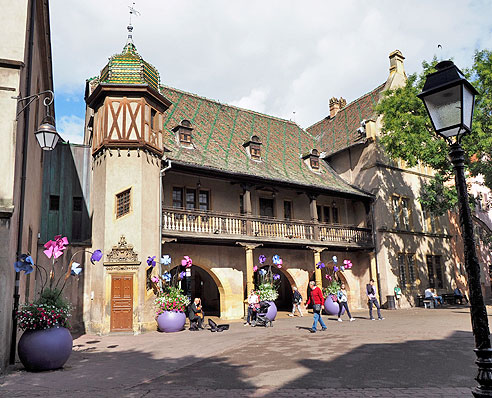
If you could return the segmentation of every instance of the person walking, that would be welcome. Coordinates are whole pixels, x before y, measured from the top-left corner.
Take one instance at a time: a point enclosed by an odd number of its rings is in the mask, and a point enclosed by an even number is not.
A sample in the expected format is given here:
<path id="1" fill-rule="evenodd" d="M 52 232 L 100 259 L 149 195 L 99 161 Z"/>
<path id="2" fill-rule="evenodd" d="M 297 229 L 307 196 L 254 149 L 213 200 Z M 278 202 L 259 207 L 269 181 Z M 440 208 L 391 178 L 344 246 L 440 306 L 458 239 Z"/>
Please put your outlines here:
<path id="1" fill-rule="evenodd" d="M 347 292 L 345 288 L 345 284 L 343 282 L 340 287 L 340 289 L 337 294 L 338 304 L 339 304 L 338 321 L 342 323 L 341 314 L 344 307 L 346 311 L 350 321 L 354 321 L 355 320 L 351 315 L 348 306 L 348 301 Z"/>
<path id="2" fill-rule="evenodd" d="M 294 285 L 293 290 L 293 294 L 292 301 L 293 305 L 292 312 L 288 315 L 292 317 L 295 316 L 296 307 L 301 317 L 303 316 L 301 309 L 302 297 L 297 288 Z"/>
<path id="3" fill-rule="evenodd" d="M 366 293 L 368 298 L 369 310 L 370 320 L 375 320 L 372 313 L 372 308 L 375 304 L 377 311 L 379 321 L 385 319 L 381 316 L 380 307 L 380 306 L 377 299 L 374 287 L 374 281 L 375 280 L 371 279 L 369 284 L 366 285 Z"/>
<path id="4" fill-rule="evenodd" d="M 312 301 L 313 305 L 313 325 L 311 329 L 309 329 L 311 333 L 315 333 L 317 330 L 317 323 L 319 322 L 322 328 L 321 331 L 326 331 L 327 328 L 323 321 L 321 316 L 321 312 L 324 306 L 324 299 L 323 294 L 320 288 L 316 286 L 315 280 L 309 282 L 310 291 L 309 298 L 305 305 L 309 305 Z"/>

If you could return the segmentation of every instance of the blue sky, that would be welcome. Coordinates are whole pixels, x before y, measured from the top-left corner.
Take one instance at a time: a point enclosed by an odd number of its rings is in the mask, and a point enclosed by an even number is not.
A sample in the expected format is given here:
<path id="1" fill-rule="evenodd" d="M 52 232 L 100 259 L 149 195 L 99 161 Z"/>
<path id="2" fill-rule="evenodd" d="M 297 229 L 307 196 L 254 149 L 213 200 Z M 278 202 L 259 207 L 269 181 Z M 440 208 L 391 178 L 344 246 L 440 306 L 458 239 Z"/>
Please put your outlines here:
<path id="1" fill-rule="evenodd" d="M 406 73 L 419 72 L 422 59 L 430 60 L 435 54 L 443 58 L 453 57 L 459 67 L 470 67 L 475 49 L 492 48 L 492 1 L 428 1 L 350 0 L 339 2 L 316 0 L 301 2 L 290 0 L 206 0 L 135 0 L 135 7 L 142 15 L 133 18 L 135 45 L 144 59 L 158 68 L 162 83 L 224 102 L 289 119 L 294 119 L 304 128 L 328 115 L 328 102 L 331 97 L 344 97 L 349 102 L 369 91 L 386 80 L 389 66 L 388 54 L 397 48 L 404 53 Z M 121 0 L 82 1 L 51 0 L 50 5 L 57 127 L 65 139 L 74 142 L 82 142 L 85 106 L 83 97 L 86 79 L 98 74 L 110 56 L 121 51 L 126 41 L 129 2 Z M 437 49 L 437 44 L 442 44 L 443 51 Z"/>

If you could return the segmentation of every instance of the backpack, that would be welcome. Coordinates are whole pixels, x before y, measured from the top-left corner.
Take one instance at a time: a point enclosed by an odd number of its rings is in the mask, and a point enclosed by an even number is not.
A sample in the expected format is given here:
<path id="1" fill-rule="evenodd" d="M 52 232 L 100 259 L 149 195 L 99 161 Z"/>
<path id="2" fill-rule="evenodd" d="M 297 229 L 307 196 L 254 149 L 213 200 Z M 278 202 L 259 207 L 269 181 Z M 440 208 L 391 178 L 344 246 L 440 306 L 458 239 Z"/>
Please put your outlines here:
<path id="1" fill-rule="evenodd" d="M 298 304 L 302 303 L 303 299 L 302 300 L 302 296 L 297 290 L 294 294 L 294 298 L 297 304 Z"/>

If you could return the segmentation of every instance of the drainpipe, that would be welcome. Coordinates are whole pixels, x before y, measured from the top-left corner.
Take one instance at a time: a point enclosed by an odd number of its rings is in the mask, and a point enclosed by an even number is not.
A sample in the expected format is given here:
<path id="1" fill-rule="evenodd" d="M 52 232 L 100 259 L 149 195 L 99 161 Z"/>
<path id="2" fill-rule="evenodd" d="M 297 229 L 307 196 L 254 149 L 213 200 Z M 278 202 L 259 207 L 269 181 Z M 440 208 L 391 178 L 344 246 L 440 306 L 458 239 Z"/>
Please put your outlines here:
<path id="1" fill-rule="evenodd" d="M 24 126 L 22 152 L 21 185 L 20 194 L 18 231 L 17 236 L 17 244 L 16 255 L 18 259 L 22 253 L 23 228 L 24 216 L 25 195 L 26 177 L 29 127 L 29 120 L 30 112 L 28 106 L 24 112 Z M 27 55 L 28 57 L 26 68 L 27 68 L 25 97 L 31 95 L 32 71 L 33 45 L 34 27 L 34 23 L 36 7 L 36 0 L 31 0 L 29 28 L 28 51 Z M 11 339 L 10 356 L 9 361 L 11 365 L 15 363 L 17 336 L 17 319 L 16 314 L 19 308 L 20 272 L 15 272 L 15 279 L 13 300 L 14 299 L 12 314 L 12 332 Z"/>
<path id="2" fill-rule="evenodd" d="M 376 280 L 380 305 L 382 305 L 382 297 L 381 288 L 380 273 L 377 254 L 378 253 L 378 249 L 377 244 L 378 246 L 377 232 L 374 215 L 375 202 L 374 200 L 371 204 L 371 212 L 372 230 L 374 249 L 376 268 Z"/>
<path id="3" fill-rule="evenodd" d="M 162 179 L 166 171 L 172 167 L 172 163 L 170 159 L 166 159 L 165 154 L 162 158 L 163 161 L 167 161 L 167 166 L 160 170 L 159 179 L 159 211 L 160 215 L 159 220 L 159 235 L 158 233 L 159 239 L 159 270 L 161 276 L 162 274 L 162 265 L 161 261 L 162 255 L 162 225 L 163 221 L 162 212 L 162 190 L 163 188 Z"/>

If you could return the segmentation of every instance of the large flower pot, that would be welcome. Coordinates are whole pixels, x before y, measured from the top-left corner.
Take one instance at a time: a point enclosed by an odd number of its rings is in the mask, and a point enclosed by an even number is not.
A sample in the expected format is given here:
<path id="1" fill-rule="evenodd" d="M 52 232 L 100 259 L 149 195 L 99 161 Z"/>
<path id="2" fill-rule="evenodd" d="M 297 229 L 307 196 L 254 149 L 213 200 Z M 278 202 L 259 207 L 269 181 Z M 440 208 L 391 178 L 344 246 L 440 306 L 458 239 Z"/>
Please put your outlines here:
<path id="1" fill-rule="evenodd" d="M 42 330 L 26 330 L 21 337 L 18 344 L 18 355 L 26 370 L 33 371 L 44 371 L 57 369 L 62 367 L 66 362 L 70 356 L 72 351 L 73 339 L 68 329 L 61 327 L 56 327 Z"/>
<path id="2" fill-rule="evenodd" d="M 272 301 L 267 301 L 270 305 L 270 306 L 267 311 L 266 316 L 267 319 L 271 321 L 274 321 L 277 314 L 277 308 L 274 302 Z"/>
<path id="3" fill-rule="evenodd" d="M 165 311 L 157 317 L 158 329 L 163 332 L 177 332 L 183 330 L 186 320 L 186 316 L 184 312 L 169 311 Z"/>
<path id="4" fill-rule="evenodd" d="M 339 307 L 338 302 L 334 302 L 331 295 L 328 295 L 324 303 L 325 311 L 327 314 L 334 315 L 338 315 Z M 345 310 L 343 306 L 341 314 L 344 314 Z"/>

